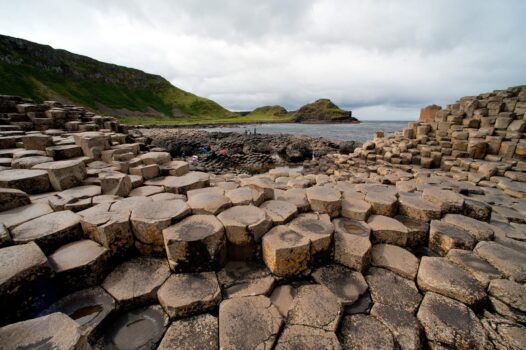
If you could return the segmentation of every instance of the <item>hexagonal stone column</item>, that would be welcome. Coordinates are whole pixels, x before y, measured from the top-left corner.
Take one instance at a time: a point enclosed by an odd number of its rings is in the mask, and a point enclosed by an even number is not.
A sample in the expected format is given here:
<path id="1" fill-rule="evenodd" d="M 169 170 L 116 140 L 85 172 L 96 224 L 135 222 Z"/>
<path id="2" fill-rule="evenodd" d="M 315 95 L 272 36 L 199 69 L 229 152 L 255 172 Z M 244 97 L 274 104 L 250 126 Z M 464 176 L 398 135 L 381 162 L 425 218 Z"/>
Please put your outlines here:
<path id="1" fill-rule="evenodd" d="M 42 283 L 48 283 L 52 270 L 45 255 L 35 243 L 31 242 L 26 244 L 11 246 L 0 249 L 0 306 L 3 311 L 0 315 L 0 324 L 12 322 L 25 316 L 35 307 L 39 307 L 42 302 L 47 301 L 45 296 L 41 295 L 42 290 L 38 288 Z"/>
<path id="2" fill-rule="evenodd" d="M 108 268 L 107 264 L 110 254 L 108 249 L 91 240 L 80 240 L 62 246 L 49 256 L 49 261 L 56 274 L 57 282 L 61 287 L 62 291 L 73 291 L 99 284 L 102 280 Z"/>
<path id="3" fill-rule="evenodd" d="M 8 210 L 0 213 L 0 222 L 9 230 L 11 230 L 17 226 L 23 223 L 39 217 L 53 212 L 53 210 L 48 204 L 44 203 L 33 203 L 27 205 Z"/>
<path id="4" fill-rule="evenodd" d="M 369 203 L 372 207 L 372 213 L 378 215 L 391 216 L 395 215 L 398 207 L 398 204 L 396 196 L 389 192 L 383 192 L 369 191 L 365 197 L 365 201 Z"/>
<path id="5" fill-rule="evenodd" d="M 310 241 L 310 260 L 315 265 L 323 264 L 331 260 L 332 250 L 332 240 L 334 228 L 327 215 L 320 215 L 313 213 L 306 213 L 300 215 L 289 223 L 289 227 L 293 230 L 297 232 Z"/>
<path id="6" fill-rule="evenodd" d="M 180 272 L 196 272 L 214 270 L 219 268 L 222 264 L 224 260 L 226 252 L 226 240 L 224 228 L 220 221 L 214 215 L 194 215 L 184 219 L 180 222 L 163 230 L 164 243 L 169 263 L 172 270 Z"/>
<path id="7" fill-rule="evenodd" d="M 154 350 L 161 339 L 169 323 L 169 318 L 160 305 L 150 305 L 152 306 L 143 307 L 132 310 L 122 314 L 107 327 L 103 335 L 95 345 L 96 349 L 135 349 Z"/>
<path id="8" fill-rule="evenodd" d="M 25 149 L 30 150 L 36 150 L 45 151 L 46 147 L 54 145 L 53 144 L 52 136 L 40 134 L 32 134 L 34 135 L 29 135 L 23 136 L 22 141 Z"/>
<path id="9" fill-rule="evenodd" d="M 0 341 L 3 349 L 10 350 L 35 348 L 35 343 L 50 349 L 64 350 L 79 349 L 90 349 L 87 338 L 80 333 L 78 324 L 66 315 L 62 313 L 52 313 L 54 314 L 16 323 L 0 328 Z"/>
<path id="10" fill-rule="evenodd" d="M 440 219 L 441 215 L 441 208 L 437 205 L 424 199 L 417 193 L 405 193 L 403 192 L 399 194 L 399 210 L 400 214 L 414 219 L 423 221 L 428 222 L 434 219 Z"/>
<path id="11" fill-rule="evenodd" d="M 162 200 L 161 201 L 143 202 L 133 208 L 130 219 L 133 232 L 137 240 L 135 243 L 136 248 L 142 253 L 146 255 L 153 254 L 164 254 L 163 241 L 163 230 L 186 216 L 190 213 L 190 209 L 184 200 Z"/>
<path id="12" fill-rule="evenodd" d="M 359 272 L 352 271 L 340 265 L 333 264 L 319 268 L 311 274 L 314 280 L 327 288 L 338 298 L 338 302 L 343 305 L 352 305 L 367 291 L 368 286 L 363 275 Z"/>
<path id="13" fill-rule="evenodd" d="M 279 200 L 270 200 L 263 203 L 260 208 L 265 210 L 272 221 L 274 225 L 279 225 L 284 224 L 291 220 L 297 213 L 298 209 L 294 204 L 285 201 Z"/>
<path id="14" fill-rule="evenodd" d="M 185 319 L 178 320 L 173 322 L 166 332 L 157 350 L 171 350 L 175 348 L 187 349 L 214 350 L 218 349 L 219 340 L 218 333 L 218 318 L 209 314 L 205 314 Z"/>
<path id="15" fill-rule="evenodd" d="M 377 244 L 372 249 L 372 264 L 373 266 L 385 268 L 394 272 L 405 278 L 414 280 L 417 274 L 419 263 L 419 259 L 407 250 L 394 245 L 384 244 Z"/>
<path id="16" fill-rule="evenodd" d="M 134 241 L 129 221 L 130 211 L 124 209 L 121 211 L 109 211 L 112 202 L 107 203 L 102 203 L 78 213 L 81 217 L 80 223 L 85 234 L 91 239 L 97 242 L 110 250 L 112 254 L 126 254 L 133 245 Z"/>
<path id="17" fill-rule="evenodd" d="M 153 302 L 157 300 L 157 291 L 170 275 L 169 266 L 164 260 L 144 257 L 140 257 L 126 262 L 118 266 L 105 279 L 101 286 L 116 300 L 118 309 L 128 309 Z"/>
<path id="18" fill-rule="evenodd" d="M 275 191 L 275 200 L 281 200 L 286 201 L 295 205 L 300 212 L 305 212 L 310 210 L 310 205 L 307 199 L 306 190 L 301 188 L 292 188 L 285 191 Z"/>
<path id="19" fill-rule="evenodd" d="M 93 342 L 102 330 L 101 326 L 106 318 L 115 308 L 115 301 L 111 296 L 100 287 L 92 287 L 68 295 L 54 303 L 39 315 L 44 316 L 57 312 L 61 312 L 67 315 L 79 325 L 79 330 L 82 335 L 87 337 L 88 341 Z"/>
<path id="20" fill-rule="evenodd" d="M 433 251 L 440 255 L 445 256 L 450 249 L 463 249 L 472 250 L 476 243 L 475 239 L 466 231 L 458 226 L 453 225 L 444 221 L 434 220 L 431 221 L 429 237 L 429 248 Z"/>
<path id="21" fill-rule="evenodd" d="M 479 242 L 475 248 L 474 251 L 477 255 L 488 262 L 507 277 L 521 283 L 526 282 L 526 254 L 523 254 L 516 250 L 495 242 Z"/>
<path id="22" fill-rule="evenodd" d="M 416 311 L 422 298 L 414 282 L 414 281 L 406 279 L 386 269 L 370 267 L 365 277 L 368 284 L 372 299 L 374 303 L 379 303 L 392 306 L 406 311 L 412 313 Z"/>
<path id="23" fill-rule="evenodd" d="M 307 269 L 310 258 L 310 240 L 297 232 L 286 226 L 281 225 L 275 227 L 262 237 L 262 251 L 263 259 L 266 265 L 273 274 L 284 277 L 298 275 Z"/>
<path id="24" fill-rule="evenodd" d="M 378 215 L 372 215 L 369 219 L 367 223 L 371 227 L 373 240 L 378 243 L 386 243 L 393 244 L 401 246 L 406 246 L 408 241 L 409 231 L 407 227 L 397 220 L 386 216 Z"/>
<path id="25" fill-rule="evenodd" d="M 30 204 L 31 201 L 26 193 L 18 189 L 0 188 L 0 212 L 8 210 Z"/>
<path id="26" fill-rule="evenodd" d="M 11 235 L 14 242 L 18 244 L 32 241 L 36 242 L 43 251 L 50 252 L 64 244 L 81 238 L 83 233 L 81 228 L 80 221 L 81 217 L 71 211 L 63 211 L 47 214 L 26 222 L 18 226 L 11 231 Z"/>
<path id="27" fill-rule="evenodd" d="M 444 258 L 422 257 L 417 278 L 418 285 L 422 290 L 435 292 L 460 301 L 470 306 L 475 306 L 479 305 L 485 300 L 487 296 L 484 290 L 473 276 L 450 261 Z"/>
<path id="28" fill-rule="evenodd" d="M 267 295 L 272 289 L 274 285 L 275 279 L 264 265 L 252 262 L 236 261 L 230 261 L 217 274 L 218 280 L 223 291 L 224 298 L 242 297 L 252 295 Z"/>
<path id="29" fill-rule="evenodd" d="M 61 191 L 73 187 L 81 185 L 83 181 L 87 176 L 85 165 L 82 160 L 65 160 L 63 161 L 59 161 L 39 164 L 32 168 L 35 169 L 46 170 L 49 176 L 49 179 L 52 186 L 56 191 Z"/>
<path id="30" fill-rule="evenodd" d="M 326 331 L 322 329 L 299 325 L 289 325 L 291 326 L 286 326 L 277 343 L 275 348 L 276 350 L 297 349 L 341 349 L 340 344 L 334 332 Z"/>
<path id="31" fill-rule="evenodd" d="M 342 201 L 342 216 L 351 219 L 361 221 L 366 221 L 370 214 L 372 210 L 372 206 L 367 202 L 363 200 L 356 198 L 344 198 Z"/>
<path id="32" fill-rule="evenodd" d="M 391 333 L 387 327 L 373 316 L 359 314 L 344 317 L 342 323 L 340 331 L 340 338 L 342 341 L 343 349 L 395 349 L 395 342 Z"/>
<path id="33" fill-rule="evenodd" d="M 444 213 L 458 213 L 462 212 L 464 204 L 464 198 L 459 194 L 455 192 L 448 190 L 444 190 L 437 188 L 432 187 L 425 188 L 421 197 L 439 206 Z"/>
<path id="34" fill-rule="evenodd" d="M 327 214 L 332 217 L 339 216 L 341 211 L 341 193 L 333 188 L 326 186 L 314 186 L 306 189 L 306 194 L 312 210 L 321 214 Z"/>
<path id="35" fill-rule="evenodd" d="M 358 271 L 362 271 L 366 269 L 370 263 L 371 255 L 370 228 L 365 222 L 357 221 L 345 218 L 338 218 L 333 220 L 334 228 L 335 226 L 334 243 L 334 260 L 343 265 Z"/>
<path id="36" fill-rule="evenodd" d="M 437 344 L 445 344 L 453 348 L 478 349 L 484 349 L 491 348 L 491 344 L 488 339 L 487 334 L 474 312 L 468 307 L 460 302 L 432 292 L 427 292 L 421 304 L 417 314 L 418 319 L 424 328 L 427 339 L 432 345 Z"/>
<path id="37" fill-rule="evenodd" d="M 341 316 L 341 306 L 336 296 L 325 287 L 320 285 L 307 285 L 299 288 L 298 293 L 295 298 L 290 311 L 289 312 L 288 323 L 294 325 L 302 325 L 325 330 L 335 332 Z"/>
<path id="38" fill-rule="evenodd" d="M 162 306 L 171 319 L 188 317 L 194 315 L 203 313 L 213 309 L 218 305 L 221 300 L 221 290 L 214 272 L 203 272 L 201 273 L 189 273 L 175 274 L 171 275 L 161 287 L 157 293 L 159 301 Z"/>
<path id="39" fill-rule="evenodd" d="M 99 173 L 99 177 L 102 191 L 103 194 L 107 194 L 119 196 L 124 197 L 128 196 L 132 189 L 132 184 L 130 176 L 122 173 L 116 172 L 103 172 Z"/>
<path id="40" fill-rule="evenodd" d="M 225 196 L 229 198 L 234 206 L 245 205 L 252 204 L 258 206 L 264 201 L 264 192 L 259 190 L 248 187 L 240 187 L 235 189 L 229 190 L 226 191 Z"/>
<path id="41" fill-rule="evenodd" d="M 248 205 L 246 206 L 235 206 L 226 210 L 219 214 L 217 218 L 221 221 L 225 228 L 226 234 L 229 244 L 229 254 L 234 260 L 254 259 L 258 257 L 259 253 L 261 237 L 271 228 L 272 222 L 264 210 L 254 206 Z"/>
<path id="42" fill-rule="evenodd" d="M 200 192 L 190 194 L 194 191 L 189 191 L 188 196 L 188 204 L 194 214 L 207 214 L 216 215 L 232 206 L 230 199 L 222 194 L 223 193 L 218 193 L 210 188 L 210 190 L 204 191 L 199 190 Z"/>
<path id="43" fill-rule="evenodd" d="M 424 333 L 423 328 L 416 317 L 412 313 L 393 307 L 393 306 L 377 303 L 372 308 L 370 314 L 382 322 L 391 332 L 396 339 L 401 349 L 422 349 L 423 345 Z"/>
<path id="44" fill-rule="evenodd" d="M 4 170 L 0 172 L 0 187 L 16 189 L 32 194 L 35 193 L 41 193 L 49 191 L 50 187 L 50 180 L 47 171 L 34 169 L 13 169 L 11 170 Z"/>
<path id="45" fill-rule="evenodd" d="M 246 349 L 267 348 L 272 348 L 276 340 L 277 335 L 283 322 L 282 316 L 276 308 L 267 297 L 261 296 L 252 296 L 248 297 L 227 299 L 220 304 L 219 313 L 219 344 L 221 349 L 237 349 L 242 350 Z"/>

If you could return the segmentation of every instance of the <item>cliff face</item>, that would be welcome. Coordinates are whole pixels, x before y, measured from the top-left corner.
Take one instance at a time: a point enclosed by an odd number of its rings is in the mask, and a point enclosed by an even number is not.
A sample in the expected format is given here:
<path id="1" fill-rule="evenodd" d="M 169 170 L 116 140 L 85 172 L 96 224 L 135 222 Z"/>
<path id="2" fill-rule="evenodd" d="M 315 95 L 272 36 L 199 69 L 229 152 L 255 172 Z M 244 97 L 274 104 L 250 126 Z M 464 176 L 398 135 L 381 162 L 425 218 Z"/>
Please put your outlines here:
<path id="1" fill-rule="evenodd" d="M 295 122 L 308 122 L 312 123 L 321 122 L 357 122 L 358 120 L 352 116 L 352 112 L 343 110 L 328 99 L 320 99 L 312 103 L 302 106 L 299 110 L 295 112 Z"/>
<path id="2" fill-rule="evenodd" d="M 166 116 L 170 117 L 185 116 L 227 116 L 232 114 L 213 101 L 195 95 L 177 88 L 160 76 L 146 73 L 139 70 L 101 62 L 87 57 L 20 39 L 0 35 L 0 94 L 7 94 L 27 96 L 39 102 L 46 100 L 58 100 L 62 102 L 77 103 L 98 112 L 123 116 L 138 115 Z"/>

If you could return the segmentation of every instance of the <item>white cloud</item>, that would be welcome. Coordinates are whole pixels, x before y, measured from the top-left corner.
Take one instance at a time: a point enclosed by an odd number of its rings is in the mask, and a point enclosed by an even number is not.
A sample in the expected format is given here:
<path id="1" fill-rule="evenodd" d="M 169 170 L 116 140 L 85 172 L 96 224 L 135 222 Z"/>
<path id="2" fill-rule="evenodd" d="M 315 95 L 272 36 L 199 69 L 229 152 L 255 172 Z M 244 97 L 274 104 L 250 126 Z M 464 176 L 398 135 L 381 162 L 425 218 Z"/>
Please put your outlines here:
<path id="1" fill-rule="evenodd" d="M 104 61 L 133 67 L 164 76 L 176 86 L 213 99 L 230 109 L 249 110 L 265 104 L 281 104 L 290 110 L 318 98 L 327 97 L 343 107 L 352 109 L 357 117 L 375 119 L 416 118 L 420 107 L 432 103 L 446 104 L 462 96 L 525 83 L 526 41 L 523 30 L 523 19 L 526 12 L 526 3 L 520 0 L 492 1 L 415 0 L 399 1 L 378 0 L 372 1 L 321 0 L 305 1 L 286 0 L 256 1 L 241 0 L 125 1 L 18 1 L 0 0 L 0 33 L 19 37 L 86 55 Z"/>

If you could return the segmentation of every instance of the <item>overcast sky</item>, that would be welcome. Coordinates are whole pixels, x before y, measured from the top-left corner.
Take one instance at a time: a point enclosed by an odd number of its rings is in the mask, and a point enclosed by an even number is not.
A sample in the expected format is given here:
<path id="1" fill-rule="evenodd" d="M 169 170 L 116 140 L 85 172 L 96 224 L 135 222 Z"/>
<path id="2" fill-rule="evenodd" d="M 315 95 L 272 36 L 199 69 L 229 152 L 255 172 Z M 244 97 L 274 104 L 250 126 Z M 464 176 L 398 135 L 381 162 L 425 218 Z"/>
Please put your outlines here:
<path id="1" fill-rule="evenodd" d="M 371 0 L 253 0 L 196 0 L 48 1 L 0 0 L 0 33 L 50 45 L 107 62 L 128 66 L 161 75 L 180 88 L 212 99 L 232 110 L 250 110 L 261 105 L 278 104 L 293 109 L 319 98 L 329 98 L 361 119 L 417 119 L 419 108 L 432 103 L 443 105 L 460 97 L 526 83 L 526 1 L 520 0 L 437 0 L 393 1 Z"/>

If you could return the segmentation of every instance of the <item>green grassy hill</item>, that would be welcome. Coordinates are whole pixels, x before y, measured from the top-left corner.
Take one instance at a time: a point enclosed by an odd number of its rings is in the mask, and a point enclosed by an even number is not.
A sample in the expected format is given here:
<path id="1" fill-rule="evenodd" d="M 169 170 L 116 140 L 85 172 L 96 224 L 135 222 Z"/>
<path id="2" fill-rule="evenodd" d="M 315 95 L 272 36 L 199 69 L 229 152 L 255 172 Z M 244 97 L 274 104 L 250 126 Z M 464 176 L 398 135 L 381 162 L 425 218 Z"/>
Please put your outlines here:
<path id="1" fill-rule="evenodd" d="M 101 62 L 87 57 L 20 39 L 0 35 L 0 94 L 17 95 L 31 98 L 38 102 L 51 100 L 82 105 L 96 112 L 123 117 L 127 121 L 141 121 L 150 118 L 159 122 L 165 121 L 194 122 L 199 121 L 208 122 L 216 119 L 235 120 L 237 116 L 215 102 L 179 89 L 160 76 L 146 73 L 139 70 Z"/>
<path id="2" fill-rule="evenodd" d="M 313 102 L 302 106 L 299 110 L 294 113 L 294 121 L 299 122 L 351 122 L 358 120 L 352 116 L 352 112 L 340 109 L 338 106 L 328 99 L 320 99 Z"/>

